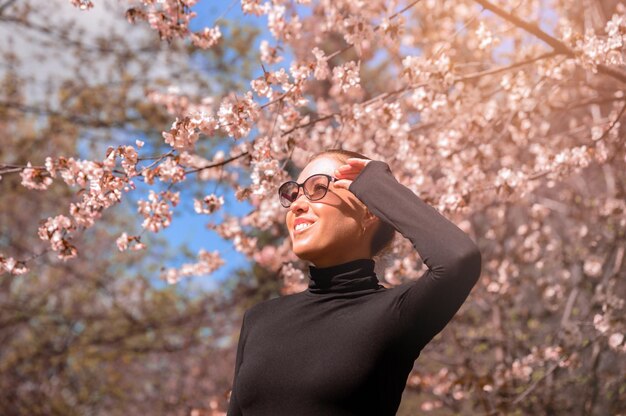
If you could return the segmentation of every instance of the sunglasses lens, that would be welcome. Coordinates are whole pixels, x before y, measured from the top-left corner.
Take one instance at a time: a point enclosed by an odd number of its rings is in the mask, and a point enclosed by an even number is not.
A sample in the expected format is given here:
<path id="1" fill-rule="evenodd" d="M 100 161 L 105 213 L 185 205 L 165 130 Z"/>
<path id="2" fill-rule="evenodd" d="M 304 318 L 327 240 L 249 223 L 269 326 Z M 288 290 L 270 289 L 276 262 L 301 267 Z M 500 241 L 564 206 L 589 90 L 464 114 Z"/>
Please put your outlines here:
<path id="1" fill-rule="evenodd" d="M 305 184 L 305 188 L 310 199 L 313 200 L 318 200 L 324 197 L 327 191 L 328 187 L 328 178 L 324 176 L 320 175 L 310 177 Z"/>
<path id="2" fill-rule="evenodd" d="M 305 195 L 312 201 L 318 200 L 324 197 L 328 189 L 329 181 L 327 177 L 323 175 L 313 175 L 304 182 Z M 297 199 L 299 187 L 295 182 L 290 181 L 283 184 L 279 189 L 279 196 L 281 204 L 285 207 L 288 207 Z"/>
<path id="3" fill-rule="evenodd" d="M 298 187 L 295 183 L 291 182 L 286 182 L 288 183 L 283 184 L 279 190 L 280 200 L 281 204 L 286 207 L 289 207 L 292 202 L 297 198 L 298 192 Z"/>

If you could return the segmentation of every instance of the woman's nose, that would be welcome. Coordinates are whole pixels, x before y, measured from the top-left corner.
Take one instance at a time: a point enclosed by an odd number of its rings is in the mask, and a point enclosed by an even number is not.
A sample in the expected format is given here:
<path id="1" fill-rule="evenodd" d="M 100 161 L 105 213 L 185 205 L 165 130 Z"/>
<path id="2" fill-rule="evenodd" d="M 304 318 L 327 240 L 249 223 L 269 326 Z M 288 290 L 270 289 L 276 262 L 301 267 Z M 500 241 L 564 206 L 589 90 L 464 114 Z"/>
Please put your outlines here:
<path id="1" fill-rule="evenodd" d="M 293 201 L 290 206 L 291 211 L 295 213 L 299 210 L 309 209 L 308 208 L 308 201 L 303 191 L 300 191 L 299 195 L 297 196 L 296 200 Z"/>

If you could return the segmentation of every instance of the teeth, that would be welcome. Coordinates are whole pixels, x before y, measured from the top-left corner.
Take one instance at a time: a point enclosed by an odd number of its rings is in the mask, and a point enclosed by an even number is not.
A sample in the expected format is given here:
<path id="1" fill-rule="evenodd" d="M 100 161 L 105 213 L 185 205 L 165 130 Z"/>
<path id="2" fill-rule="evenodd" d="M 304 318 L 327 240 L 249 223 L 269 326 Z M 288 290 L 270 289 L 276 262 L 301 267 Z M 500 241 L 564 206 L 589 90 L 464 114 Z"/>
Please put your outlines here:
<path id="1" fill-rule="evenodd" d="M 301 223 L 297 225 L 293 228 L 297 231 L 301 230 L 305 228 L 309 228 L 308 227 L 313 224 L 311 223 Z"/>

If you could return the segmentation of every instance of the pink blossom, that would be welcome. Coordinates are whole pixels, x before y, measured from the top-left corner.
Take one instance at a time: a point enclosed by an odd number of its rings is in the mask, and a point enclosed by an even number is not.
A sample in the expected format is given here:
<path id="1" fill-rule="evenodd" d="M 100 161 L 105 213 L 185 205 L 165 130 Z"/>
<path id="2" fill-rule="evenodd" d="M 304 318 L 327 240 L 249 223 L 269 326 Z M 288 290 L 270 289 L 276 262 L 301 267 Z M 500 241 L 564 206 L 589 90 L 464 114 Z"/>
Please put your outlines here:
<path id="1" fill-rule="evenodd" d="M 300 269 L 293 267 L 292 263 L 284 264 L 280 271 L 280 275 L 283 280 L 283 284 L 281 288 L 281 294 L 286 295 L 301 292 L 307 288 L 308 284 L 308 280 L 304 274 Z"/>
<path id="2" fill-rule="evenodd" d="M 208 49 L 214 46 L 218 43 L 222 36 L 218 25 L 213 28 L 205 28 L 200 32 L 192 33 L 191 36 L 192 42 L 197 46 L 203 49 Z"/>
<path id="3" fill-rule="evenodd" d="M 64 261 L 76 256 L 77 252 L 76 248 L 70 244 L 66 237 L 70 236 L 75 227 L 67 216 L 58 215 L 57 216 L 48 218 L 38 229 L 38 234 L 41 239 L 45 241 L 49 241 L 53 251 L 59 252 L 58 257 Z"/>
<path id="4" fill-rule="evenodd" d="M 242 229 L 240 225 L 240 221 L 238 218 L 226 215 L 223 221 L 217 225 L 209 223 L 208 228 L 212 229 L 221 237 L 232 241 L 236 250 L 250 257 L 257 251 L 257 237 L 249 237 Z"/>
<path id="5" fill-rule="evenodd" d="M 93 2 L 89 0 L 70 0 L 70 1 L 74 6 L 79 8 L 81 10 L 87 10 L 93 8 Z"/>
<path id="6" fill-rule="evenodd" d="M 600 332 L 601 333 L 606 333 L 610 328 L 610 326 L 608 320 L 606 316 L 601 314 L 595 314 L 593 318 L 593 324 L 596 330 Z"/>
<path id="7" fill-rule="evenodd" d="M 21 184 L 26 187 L 30 189 L 41 190 L 46 190 L 53 181 L 51 177 L 43 174 L 47 172 L 42 169 L 37 168 L 33 168 L 29 161 L 26 168 L 24 168 L 20 174 L 22 179 Z"/>
<path id="8" fill-rule="evenodd" d="M 184 181 L 185 177 L 184 168 L 179 165 L 174 158 L 168 157 L 156 168 L 156 173 L 161 181 L 164 182 L 169 181 L 173 183 Z"/>
<path id="9" fill-rule="evenodd" d="M 493 36 L 493 34 L 487 27 L 484 21 L 481 21 L 475 33 L 479 41 L 478 48 L 483 51 L 489 47 L 497 46 L 499 42 L 499 39 Z"/>
<path id="10" fill-rule="evenodd" d="M 259 48 L 260 48 L 261 60 L 265 63 L 270 64 L 274 64 L 282 61 L 284 58 L 278 54 L 279 52 L 279 47 L 270 47 L 268 40 L 261 40 Z"/>
<path id="11" fill-rule="evenodd" d="M 345 92 L 352 88 L 360 88 L 360 78 L 359 74 L 360 66 L 360 62 L 350 61 L 342 65 L 337 66 L 333 68 L 333 82 L 340 87 L 343 92 Z"/>
<path id="12" fill-rule="evenodd" d="M 261 0 L 241 0 L 241 7 L 244 14 L 253 14 L 257 16 L 260 16 L 267 13 L 269 10 L 269 3 L 265 3 L 261 6 Z"/>
<path id="13" fill-rule="evenodd" d="M 202 201 L 194 198 L 194 209 L 197 213 L 206 214 L 211 214 L 222 207 L 224 203 L 224 199 L 223 196 L 216 196 L 215 194 L 211 194 L 204 197 Z"/>
<path id="14" fill-rule="evenodd" d="M 289 22 L 285 17 L 285 13 L 286 9 L 284 5 L 278 4 L 271 4 L 267 13 L 268 17 L 268 28 L 274 37 L 278 40 L 290 41 L 291 40 L 299 39 L 301 34 L 302 25 L 297 14 L 293 14 L 291 19 Z"/>
<path id="15" fill-rule="evenodd" d="M 128 236 L 126 232 L 124 232 L 116 240 L 116 244 L 120 252 L 121 251 L 125 251 L 129 248 L 134 251 L 145 249 L 145 245 L 140 242 L 140 236 Z M 129 246 L 132 242 L 133 244 Z"/>
<path id="16" fill-rule="evenodd" d="M 172 212 L 168 204 L 170 204 L 174 207 L 179 203 L 179 192 L 173 193 L 170 191 L 165 191 L 158 194 L 151 190 L 149 190 L 149 201 L 141 200 L 138 201 L 138 211 L 144 218 L 142 225 L 142 227 L 156 233 L 170 225 L 172 217 Z"/>
<path id="17" fill-rule="evenodd" d="M 330 75 L 330 72 L 328 63 L 328 59 L 323 51 L 316 46 L 312 51 L 312 52 L 316 59 L 314 74 L 315 79 L 320 80 L 328 79 Z"/>
<path id="18" fill-rule="evenodd" d="M 202 248 L 198 254 L 196 263 L 185 263 L 180 269 L 170 268 L 161 273 L 161 278 L 171 284 L 177 283 L 181 278 L 189 276 L 194 276 L 209 275 L 226 263 L 220 256 L 218 251 L 208 252 Z"/>
<path id="19" fill-rule="evenodd" d="M 613 333 L 608 339 L 608 343 L 611 349 L 618 350 L 618 348 L 622 343 L 624 339 L 624 334 L 620 333 Z M 623 351 L 626 351 L 626 348 L 622 348 Z"/>
<path id="20" fill-rule="evenodd" d="M 237 138 L 245 137 L 249 133 L 253 123 L 260 117 L 260 109 L 257 103 L 253 101 L 252 94 L 249 90 L 242 98 L 226 99 L 222 101 L 218 113 L 218 118 L 220 126 L 230 137 Z"/>
<path id="21" fill-rule="evenodd" d="M 190 117 L 185 117 L 181 120 L 177 117 L 173 123 L 169 132 L 163 132 L 162 135 L 166 143 L 178 150 L 186 150 L 193 147 L 198 138 L 198 134 L 196 131 L 196 124 L 192 122 Z"/>
<path id="22" fill-rule="evenodd" d="M 350 14 L 343 22 L 344 38 L 346 42 L 353 45 L 358 55 L 361 56 L 363 48 L 369 47 L 374 32 L 371 25 L 362 15 L 356 14 Z"/>
<path id="23" fill-rule="evenodd" d="M 28 272 L 30 270 L 26 267 L 25 262 L 16 260 L 12 257 L 5 258 L 4 256 L 0 254 L 0 275 L 6 272 L 13 275 L 20 275 Z"/>

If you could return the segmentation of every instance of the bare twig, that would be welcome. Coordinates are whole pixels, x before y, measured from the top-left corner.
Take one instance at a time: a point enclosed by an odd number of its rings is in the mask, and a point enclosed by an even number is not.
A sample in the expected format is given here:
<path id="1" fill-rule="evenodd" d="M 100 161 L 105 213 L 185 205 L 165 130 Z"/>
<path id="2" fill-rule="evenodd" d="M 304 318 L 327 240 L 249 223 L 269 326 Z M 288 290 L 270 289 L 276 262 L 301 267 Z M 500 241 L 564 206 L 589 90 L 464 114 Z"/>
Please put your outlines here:
<path id="1" fill-rule="evenodd" d="M 528 388 L 512 401 L 512 404 L 515 405 L 521 401 L 527 396 L 545 379 L 551 374 L 559 367 L 559 363 L 555 361 L 550 367 L 543 375 L 532 383 Z"/>
<path id="2" fill-rule="evenodd" d="M 230 158 L 223 161 L 214 163 L 200 168 L 192 169 L 194 170 L 185 171 L 185 174 L 189 174 L 198 172 L 203 170 L 221 166 L 225 165 L 231 162 L 244 156 L 250 154 L 248 153 L 250 152 L 246 151 L 236 156 Z"/>

